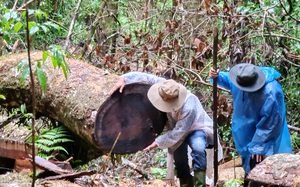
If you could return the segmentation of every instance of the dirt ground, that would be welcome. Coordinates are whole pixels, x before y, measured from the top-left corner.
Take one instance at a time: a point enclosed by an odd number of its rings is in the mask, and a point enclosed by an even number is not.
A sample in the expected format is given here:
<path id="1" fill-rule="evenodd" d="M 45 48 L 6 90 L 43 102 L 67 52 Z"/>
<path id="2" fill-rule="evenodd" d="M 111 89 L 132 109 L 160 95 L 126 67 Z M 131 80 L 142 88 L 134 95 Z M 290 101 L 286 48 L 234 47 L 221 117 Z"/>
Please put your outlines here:
<path id="1" fill-rule="evenodd" d="M 100 171 L 97 173 L 90 176 L 83 176 L 76 178 L 73 180 L 49 180 L 41 178 L 36 179 L 35 184 L 36 187 L 109 187 L 113 186 L 120 187 L 134 187 L 132 186 L 141 187 L 175 187 L 179 186 L 179 182 L 177 178 L 172 182 L 155 178 L 149 174 L 149 178 L 147 179 L 133 169 L 125 166 L 119 166 L 113 169 L 111 168 L 104 171 Z M 32 185 L 31 171 L 27 169 L 26 171 L 25 169 L 18 172 L 14 171 L 4 174 L 0 175 L 0 187 L 28 187 Z M 221 166 L 218 173 L 218 186 L 224 186 L 225 182 L 229 180 L 234 178 L 238 179 L 243 180 L 244 173 L 242 167 L 233 167 L 223 168 Z"/>

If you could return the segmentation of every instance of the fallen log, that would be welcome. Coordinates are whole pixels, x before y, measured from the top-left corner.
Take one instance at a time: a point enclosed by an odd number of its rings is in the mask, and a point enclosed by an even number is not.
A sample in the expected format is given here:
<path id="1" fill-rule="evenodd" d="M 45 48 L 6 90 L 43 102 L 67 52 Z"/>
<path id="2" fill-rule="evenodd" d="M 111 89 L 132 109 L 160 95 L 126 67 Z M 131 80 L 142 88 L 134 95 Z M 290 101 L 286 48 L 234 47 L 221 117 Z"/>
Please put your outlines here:
<path id="1" fill-rule="evenodd" d="M 125 86 L 122 94 L 115 92 L 111 97 L 109 92 L 119 78 L 116 74 L 112 74 L 79 60 L 71 59 L 66 60 L 71 69 L 66 80 L 61 69 L 54 69 L 49 59 L 43 64 L 42 69 L 45 73 L 47 78 L 47 91 L 43 94 L 36 77 L 35 86 L 36 98 L 36 111 L 43 115 L 59 121 L 75 134 L 83 139 L 89 149 L 99 150 L 105 152 L 111 151 L 113 153 L 132 153 L 141 150 L 151 143 L 157 135 L 161 133 L 165 123 L 166 117 L 164 113 L 158 111 L 151 105 L 146 96 L 147 91 L 150 85 L 140 84 L 136 84 Z M 22 53 L 5 56 L 0 58 L 0 93 L 6 97 L 6 100 L 0 100 L 0 105 L 7 107 L 17 107 L 25 103 L 30 112 L 31 105 L 30 96 L 31 92 L 29 79 L 24 81 L 21 85 L 20 79 L 21 73 L 17 71 L 17 67 L 21 60 L 27 58 L 27 53 Z M 38 61 L 42 62 L 42 52 L 34 52 L 31 54 L 32 64 L 36 65 Z"/>
<path id="2" fill-rule="evenodd" d="M 262 183 L 271 185 L 286 186 L 300 186 L 300 155 L 292 154 L 277 154 L 270 156 L 257 165 L 252 169 L 247 177 L 248 180 Z"/>
<path id="3" fill-rule="evenodd" d="M 0 138 L 0 157 L 3 157 L 13 159 L 19 159 L 30 158 L 30 156 L 28 155 L 32 154 L 32 146 L 28 143 L 20 141 L 4 139 Z"/>

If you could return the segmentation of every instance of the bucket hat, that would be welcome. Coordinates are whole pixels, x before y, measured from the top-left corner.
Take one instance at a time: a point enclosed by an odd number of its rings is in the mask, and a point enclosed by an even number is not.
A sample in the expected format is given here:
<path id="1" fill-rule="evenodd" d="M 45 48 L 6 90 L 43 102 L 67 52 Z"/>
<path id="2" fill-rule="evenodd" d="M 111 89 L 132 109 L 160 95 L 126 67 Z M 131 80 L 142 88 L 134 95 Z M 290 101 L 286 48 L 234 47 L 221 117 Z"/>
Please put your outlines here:
<path id="1" fill-rule="evenodd" d="M 172 112 L 177 110 L 182 107 L 183 104 L 186 98 L 187 93 L 187 89 L 181 84 L 178 83 L 171 79 L 153 84 L 149 89 L 147 94 L 148 98 L 155 108 L 156 108 L 161 111 L 166 112 Z"/>
<path id="2" fill-rule="evenodd" d="M 233 66 L 229 72 L 229 77 L 231 81 L 235 86 L 244 91 L 249 92 L 254 92 L 262 88 L 265 83 L 266 79 L 264 72 L 257 66 L 247 63 L 241 63 L 234 66 Z"/>

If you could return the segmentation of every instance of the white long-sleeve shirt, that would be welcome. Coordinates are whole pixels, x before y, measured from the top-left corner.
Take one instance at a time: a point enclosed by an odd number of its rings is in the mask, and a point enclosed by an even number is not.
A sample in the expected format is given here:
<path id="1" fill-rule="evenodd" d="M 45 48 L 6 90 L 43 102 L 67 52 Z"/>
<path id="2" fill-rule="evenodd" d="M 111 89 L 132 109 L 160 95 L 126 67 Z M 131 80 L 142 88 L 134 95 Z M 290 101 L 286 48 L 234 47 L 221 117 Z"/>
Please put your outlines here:
<path id="1" fill-rule="evenodd" d="M 168 131 L 161 135 L 156 138 L 155 141 L 161 149 L 169 148 L 175 150 L 184 140 L 190 133 L 196 130 L 203 130 L 206 135 L 207 139 L 207 145 L 213 145 L 213 123 L 212 119 L 208 116 L 198 98 L 192 92 L 188 91 L 185 102 L 182 107 L 178 110 L 174 112 L 167 113 L 168 120 L 167 127 Z M 150 74 L 139 72 L 130 72 L 122 75 L 126 84 L 138 82 L 143 82 L 151 84 L 166 80 L 166 79 Z"/>

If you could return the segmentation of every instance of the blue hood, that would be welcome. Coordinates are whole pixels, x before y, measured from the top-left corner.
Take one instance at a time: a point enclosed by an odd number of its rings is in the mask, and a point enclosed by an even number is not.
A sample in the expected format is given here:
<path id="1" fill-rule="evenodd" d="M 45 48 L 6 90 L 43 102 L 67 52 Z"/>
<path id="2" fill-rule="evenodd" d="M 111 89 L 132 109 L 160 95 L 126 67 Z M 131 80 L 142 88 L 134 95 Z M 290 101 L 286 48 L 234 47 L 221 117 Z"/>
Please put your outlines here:
<path id="1" fill-rule="evenodd" d="M 260 68 L 264 73 L 266 77 L 266 81 L 265 85 L 266 84 L 279 78 L 281 75 L 276 69 L 268 67 L 260 67 Z"/>

